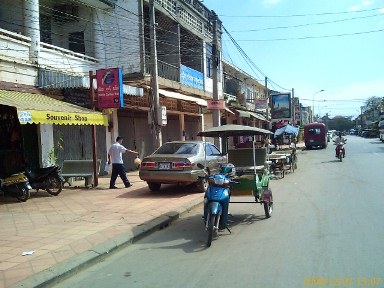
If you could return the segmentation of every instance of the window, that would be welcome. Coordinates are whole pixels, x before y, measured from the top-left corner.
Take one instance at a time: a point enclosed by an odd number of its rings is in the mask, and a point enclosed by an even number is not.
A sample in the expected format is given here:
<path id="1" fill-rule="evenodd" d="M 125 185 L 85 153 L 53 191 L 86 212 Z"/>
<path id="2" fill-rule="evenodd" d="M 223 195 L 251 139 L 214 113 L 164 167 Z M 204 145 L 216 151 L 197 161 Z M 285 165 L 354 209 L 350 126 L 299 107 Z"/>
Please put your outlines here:
<path id="1" fill-rule="evenodd" d="M 192 143 L 167 143 L 163 145 L 153 154 L 185 154 L 196 155 L 198 151 L 198 144 Z"/>
<path id="2" fill-rule="evenodd" d="M 52 44 L 52 36 L 51 17 L 50 17 L 46 15 L 40 15 L 40 41 L 48 44 Z"/>
<path id="3" fill-rule="evenodd" d="M 206 46 L 206 76 L 210 78 L 213 78 L 213 62 L 212 49 L 212 45 L 211 45 L 207 43 Z"/>
<path id="4" fill-rule="evenodd" d="M 69 50 L 73 51 L 74 52 L 85 54 L 84 34 L 84 32 L 74 32 L 69 34 Z"/>
<path id="5" fill-rule="evenodd" d="M 214 145 L 210 144 L 207 143 L 205 147 L 205 150 L 206 156 L 219 156 L 220 154 L 220 152 Z"/>
<path id="6" fill-rule="evenodd" d="M 321 133 L 320 128 L 310 128 L 308 131 L 309 134 L 314 135 L 320 135 Z"/>

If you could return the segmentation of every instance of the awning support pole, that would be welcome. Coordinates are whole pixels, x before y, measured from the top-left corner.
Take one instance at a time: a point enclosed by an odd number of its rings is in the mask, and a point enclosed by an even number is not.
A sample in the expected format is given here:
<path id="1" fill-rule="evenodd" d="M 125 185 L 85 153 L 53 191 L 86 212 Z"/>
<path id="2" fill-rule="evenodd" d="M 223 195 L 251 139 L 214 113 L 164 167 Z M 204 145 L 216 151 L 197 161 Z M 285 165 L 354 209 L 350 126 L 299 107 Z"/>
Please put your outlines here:
<path id="1" fill-rule="evenodd" d="M 96 125 L 92 125 L 92 140 L 93 160 L 93 170 L 94 176 L 93 174 L 94 183 L 94 187 L 98 187 L 98 183 L 97 158 L 97 149 L 96 138 L 97 140 L 96 131 Z M 93 71 L 89 71 L 90 87 L 90 109 L 95 110 L 94 94 L 93 83 L 93 79 L 96 77 L 93 75 Z"/>

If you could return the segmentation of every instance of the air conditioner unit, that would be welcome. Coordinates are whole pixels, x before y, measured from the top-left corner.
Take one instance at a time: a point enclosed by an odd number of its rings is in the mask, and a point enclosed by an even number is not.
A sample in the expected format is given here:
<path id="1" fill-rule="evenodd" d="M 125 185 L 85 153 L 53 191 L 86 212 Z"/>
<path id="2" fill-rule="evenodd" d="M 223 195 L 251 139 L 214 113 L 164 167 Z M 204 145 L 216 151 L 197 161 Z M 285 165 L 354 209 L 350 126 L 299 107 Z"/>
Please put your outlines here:
<path id="1" fill-rule="evenodd" d="M 66 5 L 60 5 L 54 6 L 53 18 L 55 22 L 60 23 L 64 23 L 76 21 L 79 21 L 79 6 L 68 4 Z"/>

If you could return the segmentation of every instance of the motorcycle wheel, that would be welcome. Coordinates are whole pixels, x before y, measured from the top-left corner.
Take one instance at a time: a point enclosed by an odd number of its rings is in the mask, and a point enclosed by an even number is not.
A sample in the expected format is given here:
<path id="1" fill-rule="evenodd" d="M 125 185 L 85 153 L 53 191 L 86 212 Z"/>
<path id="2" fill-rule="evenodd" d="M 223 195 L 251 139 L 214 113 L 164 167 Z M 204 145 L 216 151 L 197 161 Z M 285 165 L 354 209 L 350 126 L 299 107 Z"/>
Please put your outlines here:
<path id="1" fill-rule="evenodd" d="M 266 218 L 270 218 L 273 211 L 273 201 L 272 192 L 269 193 L 271 193 L 270 196 L 270 201 L 268 202 L 264 202 L 264 209 Z"/>
<path id="2" fill-rule="evenodd" d="M 63 183 L 60 178 L 55 176 L 56 177 L 50 177 L 48 180 L 50 184 L 50 186 L 46 188 L 46 191 L 51 195 L 56 196 L 60 194 L 62 190 L 63 186 Z"/>
<path id="3" fill-rule="evenodd" d="M 342 157 L 343 159 L 342 154 L 343 153 L 339 153 L 338 157 L 339 157 L 340 162 L 342 162 Z"/>
<path id="4" fill-rule="evenodd" d="M 16 197 L 19 201 L 24 202 L 26 202 L 30 197 L 30 192 L 28 188 L 23 185 L 19 186 L 19 184 L 17 187 L 19 191 L 18 192 L 16 195 Z"/>
<path id="5" fill-rule="evenodd" d="M 215 219 L 216 215 L 212 214 L 210 214 L 208 220 L 208 232 L 207 247 L 210 247 L 211 245 L 212 240 L 214 232 L 214 227 Z"/>

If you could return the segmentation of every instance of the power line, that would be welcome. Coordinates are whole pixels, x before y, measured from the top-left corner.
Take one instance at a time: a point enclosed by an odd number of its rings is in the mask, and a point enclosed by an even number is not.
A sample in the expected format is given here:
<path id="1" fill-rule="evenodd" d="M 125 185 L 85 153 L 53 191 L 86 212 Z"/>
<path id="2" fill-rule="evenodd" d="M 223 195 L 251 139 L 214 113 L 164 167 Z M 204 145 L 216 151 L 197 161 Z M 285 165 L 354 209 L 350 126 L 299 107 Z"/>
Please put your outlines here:
<path id="1" fill-rule="evenodd" d="M 315 22 L 302 24 L 288 26 L 284 26 L 270 27 L 258 29 L 237 30 L 230 31 L 233 33 L 250 32 L 257 32 L 271 30 L 284 29 L 295 28 L 311 26 L 316 25 L 320 25 L 336 23 L 344 22 L 349 21 L 362 19 L 375 17 L 380 16 L 384 16 L 384 12 L 379 14 L 371 15 L 367 16 L 357 17 L 348 18 L 336 20 L 319 22 Z"/>
<path id="2" fill-rule="evenodd" d="M 224 15 L 226 14 L 219 15 L 220 17 L 237 18 L 282 18 L 303 17 L 320 16 L 335 15 L 348 14 L 355 13 L 359 13 L 373 11 L 379 11 L 384 8 L 382 7 L 378 7 L 376 8 L 359 10 L 355 11 L 332 12 L 315 13 L 309 14 L 302 14 L 282 15 L 232 15 Z"/>
<path id="3" fill-rule="evenodd" d="M 326 38 L 344 37 L 347 36 L 354 36 L 367 34 L 383 32 L 384 30 L 384 29 L 380 29 L 376 30 L 366 31 L 350 33 L 335 34 L 331 35 L 315 36 L 295 37 L 289 38 L 285 38 L 265 39 L 244 39 L 238 40 L 236 41 L 247 42 L 260 42 L 279 41 L 299 40 L 317 39 Z"/>

